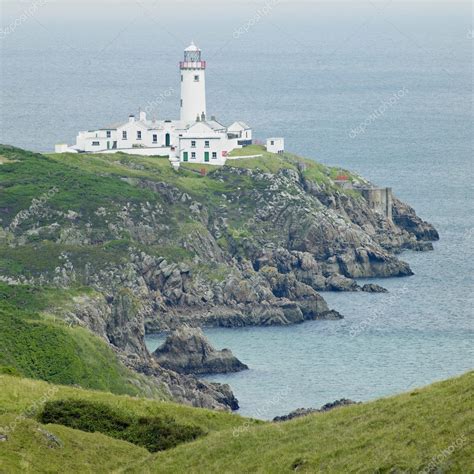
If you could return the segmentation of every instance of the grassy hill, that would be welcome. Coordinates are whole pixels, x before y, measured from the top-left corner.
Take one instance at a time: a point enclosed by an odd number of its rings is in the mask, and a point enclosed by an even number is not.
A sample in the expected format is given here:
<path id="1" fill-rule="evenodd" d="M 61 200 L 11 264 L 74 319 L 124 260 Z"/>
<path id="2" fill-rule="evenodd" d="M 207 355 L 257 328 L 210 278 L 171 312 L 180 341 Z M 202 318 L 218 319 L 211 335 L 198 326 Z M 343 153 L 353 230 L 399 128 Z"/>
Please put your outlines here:
<path id="1" fill-rule="evenodd" d="M 0 374 L 0 434 L 8 435 L 8 440 L 0 443 L 0 473 L 27 472 L 119 472 L 127 466 L 149 459 L 150 454 L 146 449 L 124 441 L 117 440 L 99 433 L 89 433 L 57 425 L 43 425 L 36 421 L 45 403 L 56 400 L 79 400 L 103 404 L 116 412 L 130 417 L 165 416 L 178 423 L 198 427 L 207 435 L 213 432 L 237 428 L 245 423 L 260 423 L 227 413 L 193 408 L 168 402 L 161 402 L 148 399 L 114 395 L 105 392 L 85 390 L 71 387 L 53 385 L 43 382 Z M 57 438 L 60 444 L 55 443 L 53 436 Z"/>
<path id="2" fill-rule="evenodd" d="M 350 406 L 278 424 L 257 422 L 234 415 L 187 407 L 170 403 L 119 396 L 67 387 L 56 387 L 40 382 L 8 376 L 0 376 L 0 435 L 9 425 L 15 427 L 8 434 L 8 440 L 0 443 L 0 472 L 52 472 L 223 473 L 266 472 L 270 473 L 301 472 L 360 473 L 394 473 L 409 472 L 472 473 L 474 430 L 472 411 L 472 395 L 474 387 L 474 371 L 462 376 L 404 394 L 360 405 Z M 175 448 L 153 454 L 133 444 L 96 433 L 89 433 L 53 424 L 42 425 L 35 419 L 46 394 L 48 400 L 69 399 L 100 402 L 129 415 L 142 416 L 166 414 L 178 422 L 201 428 L 206 434 L 195 441 L 182 444 Z"/>
<path id="3" fill-rule="evenodd" d="M 21 285 L 11 286 L 0 283 L 0 372 L 16 373 L 26 377 L 36 378 L 58 384 L 77 385 L 88 388 L 108 391 L 119 394 L 140 395 L 161 399 L 165 398 L 164 393 L 142 376 L 128 369 L 120 363 L 112 349 L 100 338 L 82 327 L 68 325 L 62 319 L 48 313 L 51 309 L 66 306 L 72 297 L 86 293 L 90 293 L 91 289 L 82 289 L 69 290 L 54 288 L 37 288 Z"/>

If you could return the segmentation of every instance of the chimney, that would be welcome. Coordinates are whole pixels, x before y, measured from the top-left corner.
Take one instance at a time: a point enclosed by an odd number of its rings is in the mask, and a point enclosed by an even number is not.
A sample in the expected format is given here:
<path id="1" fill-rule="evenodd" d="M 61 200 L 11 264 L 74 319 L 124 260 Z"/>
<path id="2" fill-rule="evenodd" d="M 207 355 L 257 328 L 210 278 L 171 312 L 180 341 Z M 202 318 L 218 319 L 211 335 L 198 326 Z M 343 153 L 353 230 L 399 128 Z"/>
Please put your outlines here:
<path id="1" fill-rule="evenodd" d="M 217 121 L 216 116 L 212 115 L 211 117 L 211 121 Z"/>
<path id="2" fill-rule="evenodd" d="M 139 116 L 139 120 L 142 121 L 146 121 L 147 115 L 145 111 L 140 111 Z"/>
<path id="3" fill-rule="evenodd" d="M 206 116 L 204 112 L 202 112 L 201 117 L 201 121 L 204 121 L 202 122 L 206 121 Z"/>
<path id="4" fill-rule="evenodd" d="M 129 117 L 129 122 L 135 122 L 135 116 L 132 114 L 130 114 Z"/>

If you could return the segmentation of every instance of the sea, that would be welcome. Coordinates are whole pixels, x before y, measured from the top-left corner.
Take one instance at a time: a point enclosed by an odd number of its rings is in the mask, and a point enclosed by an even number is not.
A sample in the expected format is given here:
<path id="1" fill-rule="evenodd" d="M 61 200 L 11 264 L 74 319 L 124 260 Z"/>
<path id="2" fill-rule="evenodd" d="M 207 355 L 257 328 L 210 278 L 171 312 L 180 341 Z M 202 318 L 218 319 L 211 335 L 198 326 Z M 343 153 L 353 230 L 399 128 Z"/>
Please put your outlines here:
<path id="1" fill-rule="evenodd" d="M 317 407 L 340 398 L 365 401 L 400 393 L 468 371 L 474 366 L 473 283 L 473 44 L 473 34 L 470 2 L 402 2 L 396 1 L 337 2 L 284 1 L 174 2 L 98 0 L 94 2 L 70 0 L 23 2 L 5 0 L 0 7 L 0 142 L 42 152 L 53 151 L 55 143 L 73 143 L 77 132 L 124 120 L 140 108 L 156 118 L 176 119 L 179 112 L 179 63 L 183 50 L 193 39 L 202 49 L 207 64 L 208 112 L 226 124 L 239 120 L 250 123 L 258 140 L 273 136 L 285 137 L 286 149 L 328 165 L 354 170 L 378 185 L 392 187 L 396 196 L 412 205 L 420 216 L 435 225 L 441 235 L 432 252 L 405 252 L 399 257 L 410 263 L 415 276 L 372 280 L 390 290 L 385 294 L 323 292 L 330 307 L 345 315 L 341 321 L 315 321 L 287 327 L 257 327 L 205 330 L 215 348 L 228 348 L 251 369 L 239 373 L 207 377 L 212 381 L 229 383 L 240 402 L 240 414 L 268 420 L 300 407 Z M 163 335 L 148 335 L 147 344 L 153 351 L 163 340 Z"/>

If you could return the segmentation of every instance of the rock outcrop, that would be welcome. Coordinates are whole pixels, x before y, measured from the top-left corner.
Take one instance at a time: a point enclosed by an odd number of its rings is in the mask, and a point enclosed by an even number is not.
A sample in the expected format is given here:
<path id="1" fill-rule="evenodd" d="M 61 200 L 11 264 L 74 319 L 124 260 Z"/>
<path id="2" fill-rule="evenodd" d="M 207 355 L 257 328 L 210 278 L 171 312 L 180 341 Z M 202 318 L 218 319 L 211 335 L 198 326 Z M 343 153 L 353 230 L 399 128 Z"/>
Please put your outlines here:
<path id="1" fill-rule="evenodd" d="M 407 204 L 397 199 L 394 199 L 393 208 L 393 219 L 395 224 L 400 228 L 415 236 L 418 241 L 424 241 L 426 242 L 439 240 L 439 235 L 436 229 L 430 224 L 424 221 L 417 216 L 415 210 Z"/>
<path id="2" fill-rule="evenodd" d="M 142 359 L 131 354 L 125 355 L 121 352 L 121 357 L 124 364 L 128 367 L 156 381 L 175 401 L 196 407 L 221 410 L 237 410 L 239 405 L 237 400 L 228 384 L 214 383 L 199 379 L 192 375 L 188 375 L 180 374 L 174 371 L 163 368 L 152 355 Z"/>
<path id="3" fill-rule="evenodd" d="M 182 327 L 171 333 L 167 338 L 164 344 L 155 350 L 153 355 L 159 364 L 163 367 L 182 374 L 213 374 L 235 372 L 248 369 L 248 366 L 239 361 L 229 349 L 216 350 L 212 347 L 208 340 L 199 328 Z"/>
<path id="4" fill-rule="evenodd" d="M 286 415 L 278 416 L 273 419 L 274 422 L 282 422 L 316 413 L 321 413 L 329 411 L 339 407 L 351 405 L 356 404 L 361 402 L 355 402 L 351 400 L 343 398 L 330 403 L 326 404 L 319 409 L 309 408 L 299 408 L 293 411 Z"/>

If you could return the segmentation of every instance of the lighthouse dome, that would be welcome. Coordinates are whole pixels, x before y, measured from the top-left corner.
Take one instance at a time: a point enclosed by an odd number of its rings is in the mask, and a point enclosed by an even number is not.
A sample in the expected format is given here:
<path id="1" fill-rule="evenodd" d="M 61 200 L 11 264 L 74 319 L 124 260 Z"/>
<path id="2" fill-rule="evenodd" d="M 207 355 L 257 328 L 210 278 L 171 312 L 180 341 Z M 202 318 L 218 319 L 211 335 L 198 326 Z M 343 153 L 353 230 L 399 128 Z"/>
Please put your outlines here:
<path id="1" fill-rule="evenodd" d="M 195 45 L 194 41 L 193 40 L 190 45 L 185 49 L 185 52 L 196 52 L 201 50 Z"/>

